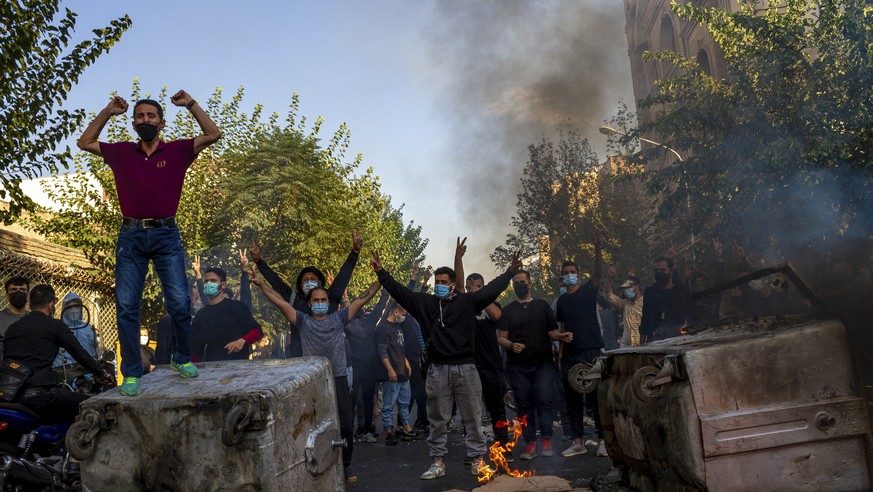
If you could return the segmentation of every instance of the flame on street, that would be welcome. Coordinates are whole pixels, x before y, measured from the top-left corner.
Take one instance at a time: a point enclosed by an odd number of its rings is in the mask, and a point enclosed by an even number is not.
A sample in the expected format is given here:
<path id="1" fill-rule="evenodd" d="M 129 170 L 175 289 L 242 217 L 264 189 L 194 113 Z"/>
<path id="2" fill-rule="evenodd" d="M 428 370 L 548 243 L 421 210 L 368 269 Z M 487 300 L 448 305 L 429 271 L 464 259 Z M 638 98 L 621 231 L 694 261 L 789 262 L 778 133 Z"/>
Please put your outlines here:
<path id="1" fill-rule="evenodd" d="M 515 419 L 511 422 L 507 421 L 499 421 L 495 424 L 498 428 L 509 427 L 510 440 L 504 446 L 498 441 L 493 443 L 489 449 L 489 457 L 493 465 L 493 467 L 483 463 L 478 469 L 479 474 L 478 483 L 488 482 L 493 478 L 501 468 L 510 476 L 516 478 L 534 476 L 534 470 L 522 472 L 510 469 L 506 460 L 505 455 L 512 452 L 522 434 L 522 430 L 527 424 L 526 415 L 520 419 Z"/>

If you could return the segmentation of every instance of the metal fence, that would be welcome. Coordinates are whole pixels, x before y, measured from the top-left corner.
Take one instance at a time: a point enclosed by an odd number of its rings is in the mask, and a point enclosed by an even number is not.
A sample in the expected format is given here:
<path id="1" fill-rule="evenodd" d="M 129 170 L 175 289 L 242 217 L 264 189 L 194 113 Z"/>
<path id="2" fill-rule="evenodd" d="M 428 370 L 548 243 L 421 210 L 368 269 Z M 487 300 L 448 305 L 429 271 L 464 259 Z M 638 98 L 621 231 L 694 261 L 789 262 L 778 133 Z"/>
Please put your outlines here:
<path id="1" fill-rule="evenodd" d="M 111 284 L 101 282 L 99 278 L 84 271 L 58 262 L 34 258 L 34 257 L 0 249 L 0 286 L 11 276 L 19 275 L 29 279 L 31 287 L 37 284 L 44 283 L 51 285 L 55 290 L 57 296 L 60 300 L 68 293 L 73 292 L 79 295 L 90 316 L 90 322 L 97 330 L 101 349 L 115 349 L 118 339 L 116 315 L 116 303 L 114 290 Z M 8 304 L 7 297 L 3 294 L 0 298 L 0 309 L 6 308 Z M 60 316 L 61 303 L 59 301 L 56 316 Z"/>

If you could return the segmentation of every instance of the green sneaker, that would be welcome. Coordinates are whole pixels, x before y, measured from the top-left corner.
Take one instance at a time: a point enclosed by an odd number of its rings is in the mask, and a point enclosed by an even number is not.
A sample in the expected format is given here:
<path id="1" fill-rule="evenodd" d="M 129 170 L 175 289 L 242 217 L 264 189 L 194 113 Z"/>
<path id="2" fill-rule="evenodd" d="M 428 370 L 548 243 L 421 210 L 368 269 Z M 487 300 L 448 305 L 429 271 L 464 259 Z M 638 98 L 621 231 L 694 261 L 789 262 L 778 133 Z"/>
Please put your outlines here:
<path id="1" fill-rule="evenodd" d="M 141 393 L 140 378 L 134 377 L 124 377 L 123 383 L 120 387 L 120 391 L 123 395 L 130 396 L 136 396 Z"/>
<path id="2" fill-rule="evenodd" d="M 196 366 L 192 362 L 188 362 L 183 364 L 178 364 L 172 360 L 170 366 L 172 370 L 179 372 L 182 377 L 187 378 L 193 378 L 198 376 L 199 372 Z"/>

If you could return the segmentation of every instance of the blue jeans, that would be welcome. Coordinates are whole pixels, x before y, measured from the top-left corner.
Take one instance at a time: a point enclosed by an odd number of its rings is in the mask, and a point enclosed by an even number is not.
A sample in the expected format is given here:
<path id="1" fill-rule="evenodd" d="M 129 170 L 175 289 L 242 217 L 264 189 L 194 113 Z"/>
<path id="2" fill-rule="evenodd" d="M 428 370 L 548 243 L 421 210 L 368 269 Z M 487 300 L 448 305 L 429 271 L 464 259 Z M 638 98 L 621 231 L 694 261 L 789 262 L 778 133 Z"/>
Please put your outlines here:
<path id="1" fill-rule="evenodd" d="M 167 311 L 172 319 L 172 338 L 170 353 L 174 361 L 180 364 L 190 362 L 191 352 L 189 337 L 191 322 L 191 304 L 186 273 L 186 259 L 178 227 L 144 228 L 124 225 L 119 232 L 116 251 L 116 270 L 115 274 L 117 305 L 117 321 L 122 360 L 121 372 L 124 377 L 141 377 L 143 373 L 139 343 L 140 323 L 140 314 L 145 278 L 148 271 L 148 264 L 151 259 L 162 286 Z"/>
<path id="2" fill-rule="evenodd" d="M 399 410 L 399 426 L 403 426 L 409 424 L 409 405 L 411 397 L 411 391 L 409 380 L 401 382 L 387 381 L 383 382 L 383 402 L 381 412 L 382 422 L 383 428 L 387 431 L 394 429 L 393 420 L 395 402 Z"/>

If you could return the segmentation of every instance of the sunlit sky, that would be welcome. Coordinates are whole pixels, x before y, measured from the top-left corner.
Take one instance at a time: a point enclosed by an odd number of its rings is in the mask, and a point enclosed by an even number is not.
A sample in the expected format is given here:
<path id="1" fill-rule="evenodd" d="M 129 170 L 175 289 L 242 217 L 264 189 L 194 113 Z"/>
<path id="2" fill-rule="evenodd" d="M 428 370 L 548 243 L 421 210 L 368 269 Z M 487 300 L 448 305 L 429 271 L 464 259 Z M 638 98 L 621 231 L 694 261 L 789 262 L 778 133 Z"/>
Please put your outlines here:
<path id="1" fill-rule="evenodd" d="M 426 252 L 430 265 L 450 264 L 456 235 L 469 236 L 468 272 L 496 273 L 487 256 L 508 231 L 508 215 L 495 217 L 488 232 L 471 222 L 465 207 L 476 198 L 457 185 L 468 167 L 457 161 L 459 123 L 469 119 L 457 109 L 473 114 L 487 109 L 459 105 L 459 74 L 470 61 L 461 50 L 435 59 L 435 39 L 453 35 L 450 23 L 476 13 L 513 6 L 527 10 L 528 6 L 518 2 L 454 2 L 457 12 L 433 1 L 347 1 L 301 2 L 175 1 L 125 2 L 101 0 L 70 0 L 61 4 L 78 14 L 77 33 L 82 36 L 127 13 L 134 23 L 115 47 L 89 67 L 71 93 L 64 107 L 80 107 L 93 112 L 104 107 L 112 90 L 127 95 L 136 76 L 143 92 L 156 94 L 166 85 L 170 95 L 181 88 L 203 101 L 219 86 L 229 98 L 241 85 L 245 88 L 244 110 L 248 112 L 258 102 L 283 116 L 294 92 L 300 93 L 300 114 L 311 120 L 320 115 L 326 120 L 322 132 L 326 138 L 345 121 L 353 135 L 347 158 L 362 152 L 365 166 L 373 166 L 396 207 L 405 203 L 404 217 L 423 227 L 423 235 L 431 240 Z M 596 121 L 608 118 L 619 99 L 632 104 L 625 34 L 621 23 L 603 43 L 615 45 L 610 54 L 619 74 L 608 91 L 602 114 L 594 114 Z M 494 154 L 516 155 L 544 135 L 536 129 L 528 141 L 509 142 L 518 148 L 504 149 L 505 142 L 490 142 Z M 619 0 L 593 0 L 587 3 L 620 19 L 623 9 Z M 569 2 L 557 1 L 530 3 L 553 17 Z M 603 137 L 589 131 L 585 132 L 602 157 Z M 544 30 L 524 43 L 543 43 L 551 30 L 543 25 Z M 476 57 L 487 51 L 488 38 L 475 40 Z M 505 195 L 506 214 L 511 214 L 515 193 Z M 501 176 L 511 186 L 521 174 Z M 538 18 L 530 18 L 530 25 L 536 29 Z M 168 108 L 168 120 L 177 108 Z M 519 170 L 524 161 L 511 164 Z"/>

